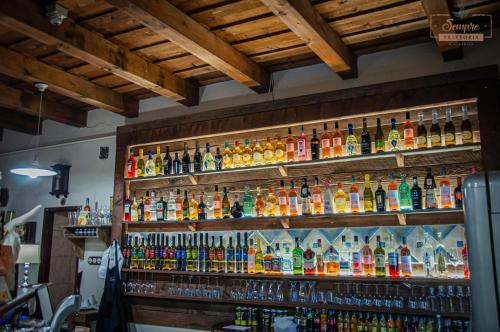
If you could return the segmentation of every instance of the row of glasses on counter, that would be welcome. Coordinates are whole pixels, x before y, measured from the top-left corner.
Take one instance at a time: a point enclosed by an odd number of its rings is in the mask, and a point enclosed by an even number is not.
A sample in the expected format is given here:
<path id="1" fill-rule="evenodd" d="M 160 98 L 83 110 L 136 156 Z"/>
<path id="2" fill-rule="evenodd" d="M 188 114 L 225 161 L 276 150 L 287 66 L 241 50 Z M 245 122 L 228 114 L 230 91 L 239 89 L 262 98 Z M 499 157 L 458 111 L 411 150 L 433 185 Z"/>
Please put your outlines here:
<path id="1" fill-rule="evenodd" d="M 300 275 L 362 276 L 391 277 L 411 277 L 413 273 L 413 257 L 404 237 L 401 244 L 395 242 L 392 235 L 388 243 L 382 242 L 379 235 L 376 239 L 376 246 L 371 246 L 369 236 L 365 237 L 364 245 L 360 245 L 358 236 L 353 235 L 353 243 L 348 242 L 345 234 L 341 236 L 342 243 L 337 248 L 333 245 L 323 246 L 321 239 L 306 244 L 306 249 L 302 248 L 298 238 L 295 238 L 295 247 L 291 248 L 287 242 L 268 245 L 264 252 L 259 237 L 255 244 L 253 239 L 248 239 L 248 233 L 244 233 L 243 243 L 238 231 L 234 245 L 232 235 L 225 244 L 223 239 L 220 235 L 217 246 L 213 235 L 209 244 L 209 233 L 201 234 L 198 242 L 198 234 L 178 234 L 176 243 L 176 237 L 158 233 L 150 234 L 141 238 L 128 235 L 127 245 L 123 246 L 124 268 L 143 270 L 187 271 L 198 272 L 266 274 L 275 275 L 289 274 Z M 423 244 L 423 274 L 428 277 L 447 277 L 449 272 L 456 276 L 469 277 L 467 246 L 463 241 L 457 241 L 457 247 L 446 249 L 441 240 L 441 233 L 438 233 L 438 243 L 434 248 L 426 232 Z"/>
<path id="2" fill-rule="evenodd" d="M 225 218 L 290 216 L 369 212 L 402 211 L 443 208 L 462 208 L 462 177 L 456 177 L 456 187 L 453 189 L 444 169 L 437 184 L 431 168 L 428 168 L 424 181 L 423 188 L 419 186 L 418 179 L 415 175 L 412 181 L 412 187 L 406 180 L 406 175 L 400 174 L 401 182 L 397 183 L 393 173 L 389 174 L 390 180 L 385 190 L 381 179 L 378 180 L 377 189 L 373 191 L 369 173 L 364 176 L 364 188 L 361 192 L 354 176 L 347 192 L 343 188 L 343 183 L 337 182 L 337 189 L 334 194 L 328 179 L 324 181 L 322 186 L 317 176 L 313 178 L 313 186 L 309 186 L 307 177 L 303 177 L 301 187 L 296 189 L 293 179 L 286 191 L 284 180 L 280 180 L 280 186 L 276 194 L 270 185 L 265 196 L 258 186 L 254 196 L 247 185 L 242 196 L 242 204 L 237 195 L 231 201 L 228 190 L 225 186 L 221 195 L 217 184 L 213 195 L 200 194 L 198 201 L 194 192 L 190 200 L 187 190 L 182 197 L 181 192 L 178 188 L 176 194 L 170 190 L 168 201 L 164 201 L 162 196 L 157 200 L 154 191 L 147 191 L 144 197 L 131 197 L 129 192 L 124 203 L 124 222 L 149 222 L 169 220 L 201 220 Z"/>
<path id="3" fill-rule="evenodd" d="M 235 141 L 233 148 L 226 141 L 222 152 L 217 146 L 215 155 L 211 153 L 210 144 L 206 142 L 206 150 L 203 156 L 200 150 L 200 145 L 197 141 L 192 161 L 188 149 L 188 145 L 184 142 L 184 151 L 182 157 L 176 151 L 172 159 L 168 145 L 163 156 L 158 145 L 155 159 L 152 150 L 148 151 L 148 155 L 145 159 L 143 149 L 139 149 L 138 157 L 131 148 L 127 166 L 127 177 L 132 178 L 174 174 L 174 175 L 263 165 L 280 163 L 333 158 L 344 156 L 363 155 L 390 151 L 394 152 L 403 150 L 422 149 L 430 147 L 453 146 L 457 144 L 456 130 L 452 120 L 452 112 L 449 107 L 445 112 L 446 116 L 446 121 L 443 132 L 439 124 L 437 110 L 432 110 L 432 122 L 429 135 L 425 126 L 423 111 L 418 114 L 419 124 L 415 135 L 409 112 L 406 113 L 406 121 L 401 135 L 394 118 L 391 119 L 391 127 L 386 138 L 382 130 L 380 117 L 377 121 L 377 126 L 373 142 L 368 128 L 367 119 L 363 118 L 363 128 L 359 138 L 354 133 L 353 126 L 350 122 L 347 129 L 348 133 L 345 139 L 339 130 L 339 126 L 336 120 L 334 133 L 328 132 L 328 123 L 323 124 L 324 131 L 319 137 L 316 128 L 312 132 L 312 137 L 308 138 L 304 133 L 304 126 L 300 126 L 300 134 L 295 138 L 292 133 L 292 128 L 288 128 L 288 137 L 284 140 L 279 136 L 275 143 L 268 136 L 265 143 L 261 144 L 258 138 L 253 146 L 248 138 L 244 140 L 245 145 L 241 146 L 239 141 Z M 473 144 L 473 131 L 471 122 L 467 114 L 467 107 L 462 105 L 462 117 L 461 130 L 462 144 Z"/>

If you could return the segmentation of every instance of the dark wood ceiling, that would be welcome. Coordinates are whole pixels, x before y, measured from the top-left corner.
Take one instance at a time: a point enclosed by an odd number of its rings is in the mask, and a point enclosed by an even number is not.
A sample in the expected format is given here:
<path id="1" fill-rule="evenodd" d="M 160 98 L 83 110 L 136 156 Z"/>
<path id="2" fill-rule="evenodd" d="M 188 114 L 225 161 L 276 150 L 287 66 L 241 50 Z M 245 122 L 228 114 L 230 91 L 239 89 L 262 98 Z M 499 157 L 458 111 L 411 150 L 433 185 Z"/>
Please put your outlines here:
<path id="1" fill-rule="evenodd" d="M 20 90 L 24 97 L 16 106 L 0 101 L 0 106 L 27 113 L 34 112 L 22 103 L 35 92 L 31 83 L 55 78 L 45 96 L 49 102 L 60 104 L 73 112 L 85 112 L 99 106 L 127 116 L 137 116 L 137 103 L 133 100 L 163 95 L 188 105 L 197 104 L 197 87 L 236 78 L 258 92 L 267 91 L 268 75 L 274 71 L 325 62 L 343 78 L 356 77 L 356 56 L 431 40 L 428 15 L 445 9 L 452 17 L 456 12 L 500 14 L 500 1 L 474 0 L 455 0 L 448 3 L 444 0 L 333 0 L 289 1 L 287 7 L 274 0 L 167 0 L 163 6 L 147 11 L 147 6 L 155 6 L 162 1 L 130 0 L 58 0 L 58 4 L 69 10 L 69 17 L 57 31 L 55 27 L 45 27 L 48 21 L 42 1 L 28 0 L 4 0 L 0 5 L 0 56 L 11 59 L 6 65 L 0 64 L 0 87 Z M 436 52 L 441 52 L 446 61 L 460 56 L 460 49 L 449 50 L 436 43 Z M 170 22 L 179 18 L 179 26 L 172 28 L 160 20 L 170 16 Z M 173 31 L 183 25 L 192 34 Z M 97 45 L 96 57 L 91 57 L 94 46 L 89 40 Z M 116 51 L 117 56 L 105 54 Z M 86 125 L 79 120 L 76 126 Z M 57 114 L 51 118 L 57 121 Z"/>

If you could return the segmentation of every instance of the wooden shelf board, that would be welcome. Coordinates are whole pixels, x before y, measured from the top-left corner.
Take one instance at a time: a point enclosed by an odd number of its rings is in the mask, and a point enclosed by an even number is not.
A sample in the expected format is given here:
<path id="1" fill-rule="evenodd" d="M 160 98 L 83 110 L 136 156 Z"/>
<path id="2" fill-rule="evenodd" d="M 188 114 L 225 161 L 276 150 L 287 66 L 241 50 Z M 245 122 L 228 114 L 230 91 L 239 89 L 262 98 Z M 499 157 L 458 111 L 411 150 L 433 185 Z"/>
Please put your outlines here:
<path id="1" fill-rule="evenodd" d="M 129 232 L 171 232 L 186 231 L 193 227 L 197 231 L 251 230 L 282 229 L 286 226 L 290 229 L 303 229 L 349 227 L 397 226 L 401 225 L 397 214 L 405 216 L 406 225 L 464 224 L 463 210 L 459 209 L 434 209 L 432 210 L 426 210 L 399 212 L 374 212 L 354 214 L 340 214 L 322 215 L 300 216 L 242 218 L 233 219 L 233 218 L 224 219 L 189 221 L 168 221 L 143 223 L 131 222 L 123 222 Z"/>
<path id="2" fill-rule="evenodd" d="M 62 228 L 72 230 L 80 228 L 108 228 L 112 227 L 112 226 L 111 222 L 110 224 L 92 225 L 71 225 L 65 226 Z"/>

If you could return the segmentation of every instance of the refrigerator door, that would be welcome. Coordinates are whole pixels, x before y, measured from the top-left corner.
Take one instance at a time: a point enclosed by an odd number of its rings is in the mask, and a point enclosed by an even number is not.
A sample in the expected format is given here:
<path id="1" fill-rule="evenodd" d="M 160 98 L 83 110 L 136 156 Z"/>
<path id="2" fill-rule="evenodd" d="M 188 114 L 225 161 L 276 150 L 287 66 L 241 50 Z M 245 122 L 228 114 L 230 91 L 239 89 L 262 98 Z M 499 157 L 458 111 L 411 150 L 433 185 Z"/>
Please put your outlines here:
<path id="1" fill-rule="evenodd" d="M 500 331 L 499 292 L 499 286 L 497 278 L 499 265 L 499 255 L 494 253 L 500 249 L 500 238 L 498 234 L 500 227 L 499 213 L 495 216 L 491 209 L 492 204 L 498 204 L 500 189 L 500 172 L 490 172 L 487 177 L 483 172 L 469 176 L 464 180 L 464 200 L 465 222 L 471 280 L 470 279 L 472 302 L 472 322 L 474 331 Z M 491 197 L 490 193 L 496 193 L 496 197 Z M 494 208 L 498 210 L 498 206 Z"/>

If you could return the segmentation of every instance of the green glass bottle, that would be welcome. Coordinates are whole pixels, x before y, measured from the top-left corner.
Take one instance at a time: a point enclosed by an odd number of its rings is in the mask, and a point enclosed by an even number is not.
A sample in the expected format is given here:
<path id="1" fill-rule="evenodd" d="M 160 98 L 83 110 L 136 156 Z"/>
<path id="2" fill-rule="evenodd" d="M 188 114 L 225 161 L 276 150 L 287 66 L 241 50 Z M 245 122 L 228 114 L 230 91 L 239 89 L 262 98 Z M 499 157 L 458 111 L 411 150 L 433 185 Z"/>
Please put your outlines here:
<path id="1" fill-rule="evenodd" d="M 400 210 L 410 210 L 412 206 L 411 193 L 410 187 L 406 181 L 406 176 L 402 173 L 401 176 L 402 181 L 399 186 L 399 187 Z"/>
<path id="2" fill-rule="evenodd" d="M 380 236 L 377 236 L 377 246 L 374 251 L 375 263 L 375 275 L 378 277 L 385 277 L 386 275 L 385 260 L 385 250 L 383 249 L 381 240 Z"/>
<path id="3" fill-rule="evenodd" d="M 298 237 L 296 237 L 295 240 L 295 247 L 292 252 L 293 260 L 293 274 L 296 275 L 302 275 L 303 273 L 303 250 L 300 246 Z"/>
<path id="4" fill-rule="evenodd" d="M 253 215 L 253 197 L 248 186 L 245 187 L 245 192 L 243 196 L 243 213 L 245 217 L 252 217 Z"/>

